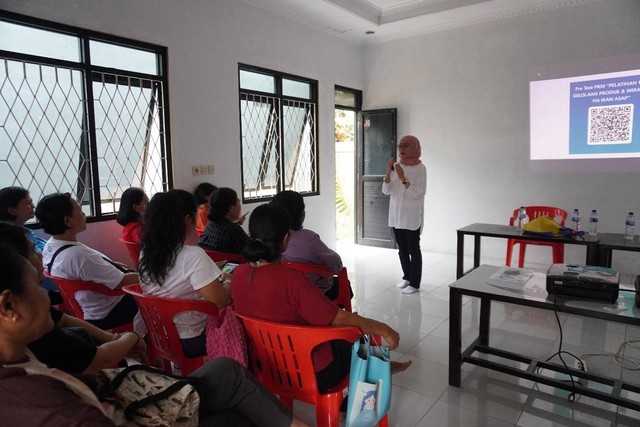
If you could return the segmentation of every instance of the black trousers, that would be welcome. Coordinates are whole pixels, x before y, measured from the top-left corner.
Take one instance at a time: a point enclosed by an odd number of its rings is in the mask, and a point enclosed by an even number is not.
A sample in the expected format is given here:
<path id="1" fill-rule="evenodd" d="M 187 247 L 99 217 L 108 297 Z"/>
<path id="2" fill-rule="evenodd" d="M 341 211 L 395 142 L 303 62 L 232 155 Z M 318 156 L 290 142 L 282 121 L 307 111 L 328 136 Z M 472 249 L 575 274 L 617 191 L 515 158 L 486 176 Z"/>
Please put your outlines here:
<path id="1" fill-rule="evenodd" d="M 104 319 L 86 320 L 88 322 L 102 329 L 107 330 L 132 322 L 135 316 L 138 312 L 138 308 L 132 296 L 127 293 L 120 301 L 109 313 Z"/>
<path id="2" fill-rule="evenodd" d="M 420 287 L 422 272 L 422 256 L 420 248 L 420 228 L 416 230 L 410 230 L 393 228 L 394 234 L 399 250 L 399 257 L 403 272 L 403 280 L 407 280 L 413 288 L 419 289 Z"/>
<path id="3" fill-rule="evenodd" d="M 287 427 L 291 425 L 292 417 L 290 411 L 280 403 L 278 399 L 264 388 L 250 373 L 235 361 L 227 358 L 221 357 L 207 363 L 189 376 L 198 378 L 198 382 L 194 385 L 200 397 L 200 407 L 199 412 L 200 420 L 199 427 L 219 427 L 223 426 L 244 427 Z"/>

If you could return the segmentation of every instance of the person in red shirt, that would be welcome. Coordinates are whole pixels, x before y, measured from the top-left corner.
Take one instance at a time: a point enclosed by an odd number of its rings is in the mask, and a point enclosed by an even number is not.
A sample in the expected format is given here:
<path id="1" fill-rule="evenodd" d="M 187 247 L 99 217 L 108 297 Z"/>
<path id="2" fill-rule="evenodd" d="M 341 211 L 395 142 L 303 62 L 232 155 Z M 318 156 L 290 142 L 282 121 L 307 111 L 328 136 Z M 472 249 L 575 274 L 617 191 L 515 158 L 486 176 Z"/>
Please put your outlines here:
<path id="1" fill-rule="evenodd" d="M 210 201 L 210 195 L 218 188 L 214 185 L 206 182 L 198 185 L 194 191 L 194 195 L 198 206 L 196 227 L 196 231 L 199 237 L 202 234 L 209 221 L 208 216 L 211 208 Z"/>
<path id="2" fill-rule="evenodd" d="M 280 205 L 272 203 L 257 207 L 252 213 L 249 224 L 250 239 L 241 253 L 251 262 L 237 266 L 233 272 L 231 289 L 233 302 L 237 313 L 276 322 L 298 325 L 327 326 L 355 326 L 363 332 L 382 336 L 391 349 L 398 348 L 400 335 L 387 324 L 339 309 L 337 305 L 326 298 L 320 289 L 303 273 L 280 264 L 282 252 L 286 250 L 289 238 L 290 220 L 288 212 Z M 340 340 L 323 343 L 314 350 L 313 359 L 320 392 L 326 391 L 335 385 L 350 372 L 351 344 Z M 398 372 L 406 369 L 412 362 L 392 362 L 392 372 Z"/>
<path id="3" fill-rule="evenodd" d="M 144 214 L 146 207 L 149 203 L 149 199 L 143 189 L 135 187 L 131 187 L 124 191 L 121 197 L 120 208 L 116 220 L 119 224 L 123 226 L 122 239 L 127 242 L 138 243 L 140 240 Z"/>

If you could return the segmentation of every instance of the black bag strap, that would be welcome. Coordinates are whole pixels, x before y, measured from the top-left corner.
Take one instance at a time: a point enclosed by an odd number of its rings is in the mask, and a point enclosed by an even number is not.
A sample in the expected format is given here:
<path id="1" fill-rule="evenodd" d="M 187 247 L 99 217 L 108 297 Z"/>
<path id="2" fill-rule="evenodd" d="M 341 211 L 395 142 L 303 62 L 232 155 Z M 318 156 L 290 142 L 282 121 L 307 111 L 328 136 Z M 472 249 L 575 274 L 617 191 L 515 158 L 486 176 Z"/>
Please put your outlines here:
<path id="1" fill-rule="evenodd" d="M 154 403 L 168 398 L 179 390 L 188 385 L 192 385 L 197 382 L 197 378 L 189 377 L 184 377 L 171 374 L 159 369 L 144 365 L 132 365 L 122 370 L 111 382 L 116 390 L 124 381 L 127 375 L 133 371 L 142 371 L 157 374 L 178 380 L 160 392 L 131 403 L 124 408 L 124 412 L 127 419 L 131 421 L 139 409 Z"/>
<path id="2" fill-rule="evenodd" d="M 128 420 L 133 420 L 133 417 L 138 414 L 138 410 L 156 402 L 167 399 L 182 388 L 190 384 L 189 380 L 179 380 L 172 384 L 162 391 L 158 393 L 133 402 L 128 405 L 124 408 L 124 414 Z"/>
<path id="3" fill-rule="evenodd" d="M 72 244 L 66 244 L 68 245 L 64 245 L 57 250 L 53 255 L 49 263 L 47 263 L 47 270 L 50 275 L 51 273 L 51 269 L 53 265 L 54 261 L 59 254 L 60 252 L 76 245 Z"/>
<path id="4" fill-rule="evenodd" d="M 110 264 L 115 268 L 121 272 L 124 273 L 129 273 L 135 271 L 128 268 L 126 268 L 116 263 L 108 258 L 103 256 L 103 260 Z"/>
<path id="5" fill-rule="evenodd" d="M 194 384 L 197 380 L 197 378 L 191 377 L 186 377 L 170 374 L 163 370 L 149 366 L 145 365 L 138 364 L 136 365 L 132 365 L 125 368 L 119 373 L 115 376 L 111 382 L 115 388 L 119 387 L 122 383 L 126 377 L 126 375 L 133 371 L 143 371 L 157 374 L 161 375 L 178 380 L 184 380 L 190 383 L 190 384 Z"/>

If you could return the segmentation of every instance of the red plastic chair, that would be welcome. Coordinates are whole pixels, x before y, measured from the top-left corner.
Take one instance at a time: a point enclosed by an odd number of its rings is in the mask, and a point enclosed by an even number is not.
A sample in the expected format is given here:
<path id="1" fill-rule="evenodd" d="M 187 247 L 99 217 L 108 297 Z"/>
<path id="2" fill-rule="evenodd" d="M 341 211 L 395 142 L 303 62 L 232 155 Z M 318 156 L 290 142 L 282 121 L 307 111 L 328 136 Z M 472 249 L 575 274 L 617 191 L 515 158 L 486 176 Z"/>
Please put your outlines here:
<path id="1" fill-rule="evenodd" d="M 141 247 L 140 243 L 126 241 L 121 238 L 118 240 L 121 241 L 126 247 L 133 262 L 133 264 L 136 270 L 137 270 L 138 266 L 141 249 Z"/>
<path id="2" fill-rule="evenodd" d="M 173 319 L 176 314 L 186 311 L 197 311 L 210 315 L 217 316 L 218 308 L 210 302 L 199 300 L 186 300 L 158 297 L 144 294 L 139 284 L 124 286 L 123 291 L 133 296 L 140 310 L 148 331 L 148 342 L 150 349 L 150 360 L 162 359 L 162 367 L 167 372 L 171 372 L 171 361 L 179 365 L 181 369 L 181 375 L 186 376 L 204 364 L 206 360 L 206 355 L 193 358 L 186 357 L 183 352 L 183 348 L 176 328 Z"/>
<path id="3" fill-rule="evenodd" d="M 526 245 L 533 245 L 548 246 L 552 247 L 552 255 L 553 263 L 564 263 L 564 243 L 559 243 L 514 239 L 508 239 L 507 243 L 506 262 L 506 266 L 511 266 L 513 246 L 516 244 L 520 245 L 519 252 L 518 267 L 523 268 L 526 250 Z M 525 208 L 530 221 L 541 216 L 547 216 L 553 219 L 561 218 L 560 226 L 564 226 L 566 220 L 568 215 L 566 211 L 559 208 L 547 206 L 529 206 Z M 515 225 L 517 220 L 520 208 L 514 210 L 509 222 L 511 226 Z"/>
<path id="4" fill-rule="evenodd" d="M 249 261 L 241 254 L 225 252 L 205 249 L 205 251 L 210 258 L 215 262 L 227 261 L 239 263 L 245 263 Z"/>
<path id="5" fill-rule="evenodd" d="M 85 320 L 84 311 L 75 297 L 76 292 L 81 291 L 91 291 L 109 296 L 122 296 L 126 294 L 120 289 L 113 290 L 102 284 L 95 282 L 61 278 L 50 275 L 45 269 L 44 275 L 52 279 L 56 284 L 64 302 L 66 310 L 72 315 L 80 319 Z M 115 332 L 133 331 L 133 323 L 131 322 L 116 327 L 112 329 Z"/>
<path id="6" fill-rule="evenodd" d="M 316 405 L 316 419 L 318 427 L 338 427 L 340 407 L 349 385 L 348 375 L 338 384 L 325 394 L 319 394 L 311 352 L 318 344 L 338 339 L 354 342 L 362 337 L 360 330 L 354 327 L 317 327 L 290 325 L 266 321 L 243 315 L 237 314 L 242 321 L 249 336 L 261 368 L 258 377 L 268 390 L 277 395 L 284 404 L 291 408 L 294 399 Z M 386 415 L 380 422 L 379 426 L 388 426 L 388 419 Z"/>
<path id="7" fill-rule="evenodd" d="M 337 275 L 338 279 L 338 293 L 337 297 L 334 301 L 337 305 L 342 306 L 347 312 L 352 312 L 351 293 L 350 283 L 348 278 L 347 269 L 344 267 L 337 273 L 331 271 L 325 266 L 317 264 L 296 263 L 290 262 L 283 262 L 282 264 L 288 267 L 296 269 L 308 274 L 316 274 L 330 280 Z"/>

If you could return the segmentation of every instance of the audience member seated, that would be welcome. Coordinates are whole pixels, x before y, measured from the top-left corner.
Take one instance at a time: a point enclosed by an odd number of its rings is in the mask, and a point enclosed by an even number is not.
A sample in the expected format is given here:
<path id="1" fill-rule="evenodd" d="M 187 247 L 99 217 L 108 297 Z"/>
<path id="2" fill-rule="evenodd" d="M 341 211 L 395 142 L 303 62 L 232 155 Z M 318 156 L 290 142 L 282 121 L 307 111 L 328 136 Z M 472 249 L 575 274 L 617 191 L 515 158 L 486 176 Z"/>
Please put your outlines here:
<path id="1" fill-rule="evenodd" d="M 34 243 L 36 251 L 41 254 L 47 241 L 39 236 L 32 230 L 24 225 L 26 222 L 34 217 L 35 206 L 28 190 L 20 187 L 12 186 L 14 187 L 6 187 L 0 190 L 0 220 L 13 223 L 23 227 L 29 239 Z M 62 303 L 62 298 L 55 283 L 50 278 L 44 278 L 41 282 L 41 286 L 49 292 L 49 296 L 53 305 L 57 305 Z"/>
<path id="2" fill-rule="evenodd" d="M 28 190 L 20 187 L 13 186 L 0 189 L 0 220 L 7 221 L 23 226 L 26 222 L 34 217 L 35 207 L 32 199 Z M 25 227 L 27 233 L 29 238 L 33 242 L 38 253 L 42 252 L 47 241 L 39 236 L 30 229 Z"/>
<path id="3" fill-rule="evenodd" d="M 113 334 L 106 332 L 87 322 L 61 312 L 51 306 L 50 311 L 55 327 L 37 340 L 30 343 L 29 348 L 39 360 L 52 367 L 71 373 L 95 373 L 100 369 L 112 367 L 125 358 L 131 358 L 141 362 L 146 362 L 146 344 L 135 333 Z M 0 245 L 11 249 L 29 260 L 38 273 L 38 279 L 42 280 L 42 258 L 34 249 L 34 244 L 29 240 L 22 227 L 5 222 L 0 222 Z"/>
<path id="4" fill-rule="evenodd" d="M 48 311 L 49 301 L 46 295 L 38 286 L 38 273 L 28 261 L 13 251 L 0 246 L 0 275 L 3 279 L 0 283 L 0 396 L 0 411 L 2 415 L 2 425 L 63 427 L 74 426 L 112 427 L 125 424 L 123 411 L 108 402 L 100 402 L 94 392 L 87 384 L 96 385 L 96 378 L 89 375 L 81 377 L 86 383 L 73 376 L 44 365 L 26 346 L 31 342 L 38 339 L 53 328 L 53 322 Z M 200 426 L 226 425 L 231 426 L 262 426 L 267 427 L 306 426 L 266 390 L 244 369 L 232 360 L 220 358 L 206 364 L 190 375 L 196 379 L 194 386 L 200 398 L 199 411 Z"/>
<path id="5" fill-rule="evenodd" d="M 144 213 L 146 208 L 149 203 L 149 199 L 142 188 L 132 187 L 124 191 L 121 197 L 120 206 L 116 219 L 117 223 L 123 226 L 122 235 L 122 239 L 126 242 L 139 243 L 141 239 L 141 235 L 143 222 Z"/>
<path id="6" fill-rule="evenodd" d="M 49 274 L 56 277 L 96 282 L 112 289 L 117 289 L 130 284 L 138 283 L 138 275 L 122 264 L 115 263 L 98 251 L 87 246 L 77 240 L 77 235 L 86 229 L 86 218 L 80 206 L 69 194 L 56 193 L 44 197 L 38 204 L 35 213 L 45 232 L 52 236 L 47 242 L 43 252 L 43 262 Z M 89 291 L 76 293 L 76 298 L 83 310 L 86 320 L 102 329 L 110 329 L 133 321 L 139 309 L 130 295 L 113 297 Z M 135 326 L 136 331 L 142 332 L 145 327 Z"/>
<path id="7" fill-rule="evenodd" d="M 195 188 L 194 194 L 198 207 L 196 229 L 198 236 L 202 234 L 209 220 L 208 218 L 210 210 L 210 195 L 218 188 L 214 185 L 209 183 L 201 183 Z"/>
<path id="8" fill-rule="evenodd" d="M 341 256 L 331 249 L 322 241 L 317 233 L 303 228 L 303 224 L 305 217 L 305 206 L 303 198 L 298 192 L 286 190 L 279 193 L 274 197 L 272 202 L 281 206 L 287 210 L 291 219 L 291 227 L 287 249 L 282 254 L 282 259 L 289 262 L 324 265 L 330 271 L 338 273 L 342 267 Z M 310 274 L 309 278 L 317 285 L 330 300 L 335 300 L 338 295 L 338 281 L 326 279 L 316 274 Z"/>
<path id="9" fill-rule="evenodd" d="M 210 200 L 211 209 L 209 215 L 209 222 L 205 228 L 204 232 L 200 238 L 199 244 L 202 248 L 207 249 L 231 253 L 240 253 L 249 238 L 241 226 L 244 222 L 245 216 L 240 216 L 242 206 L 236 192 L 229 188 L 223 187 L 215 190 L 212 194 Z"/>
<path id="10" fill-rule="evenodd" d="M 283 266 L 280 262 L 282 253 L 286 250 L 289 239 L 290 221 L 287 211 L 279 205 L 270 203 L 258 207 L 254 210 L 249 221 L 250 239 L 242 253 L 251 262 L 237 266 L 232 277 L 232 295 L 237 313 L 269 321 L 298 325 L 325 326 L 355 326 L 365 333 L 381 335 L 391 349 L 397 348 L 399 343 L 399 334 L 386 324 L 342 310 L 324 296 L 320 290 L 300 271 Z M 351 344 L 340 340 L 320 344 L 314 351 L 313 357 L 320 392 L 326 391 L 342 380 L 349 372 L 351 357 Z M 392 362 L 392 373 L 406 369 L 411 363 Z"/>
<path id="11" fill-rule="evenodd" d="M 197 209 L 195 198 L 188 192 L 181 190 L 171 190 L 165 193 L 159 193 L 153 196 L 145 215 L 145 227 L 142 238 L 142 251 L 139 266 L 140 282 L 144 293 L 166 298 L 206 300 L 220 307 L 227 305 L 230 299 L 229 285 L 223 285 L 221 271 L 201 247 L 185 244 L 185 240 L 195 232 Z M 188 357 L 194 357 L 206 354 L 206 334 L 207 314 L 195 312 L 184 312 L 173 318 L 182 341 L 184 353 Z"/>

